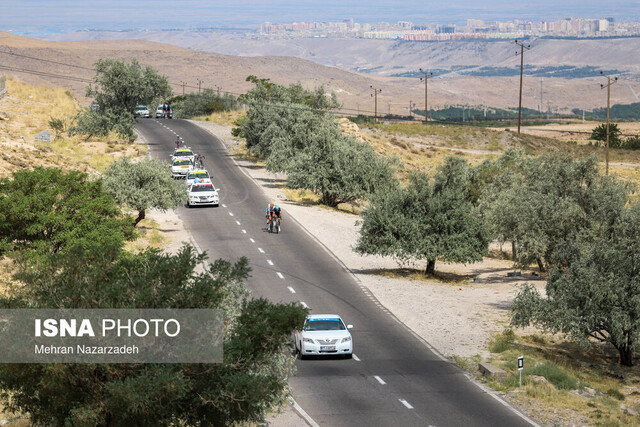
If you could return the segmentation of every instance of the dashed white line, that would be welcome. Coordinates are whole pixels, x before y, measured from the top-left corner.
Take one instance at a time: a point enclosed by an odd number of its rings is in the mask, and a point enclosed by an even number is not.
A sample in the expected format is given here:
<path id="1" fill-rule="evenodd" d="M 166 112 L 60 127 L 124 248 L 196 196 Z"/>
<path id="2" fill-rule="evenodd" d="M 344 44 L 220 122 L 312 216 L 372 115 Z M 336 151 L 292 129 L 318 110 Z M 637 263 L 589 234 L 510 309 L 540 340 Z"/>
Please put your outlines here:
<path id="1" fill-rule="evenodd" d="M 409 409 L 413 409 L 413 406 L 406 401 L 407 400 L 402 399 L 398 399 L 403 405 Z"/>
<path id="2" fill-rule="evenodd" d="M 281 274 L 283 273 L 277 272 L 276 273 L 280 279 L 284 279 L 284 276 Z"/>
<path id="3" fill-rule="evenodd" d="M 385 385 L 387 383 L 383 380 L 378 376 L 374 376 L 374 377 L 381 385 Z"/>
<path id="4" fill-rule="evenodd" d="M 262 248 L 258 248 L 259 252 L 261 253 L 265 253 L 263 249 Z"/>
<path id="5" fill-rule="evenodd" d="M 228 206 L 226 204 L 222 204 L 222 207 L 226 208 Z"/>
<path id="6" fill-rule="evenodd" d="M 358 362 L 362 360 L 360 359 L 354 354 L 352 354 L 352 358 L 356 361 L 358 361 Z"/>
<path id="7" fill-rule="evenodd" d="M 245 234 L 247 233 L 245 229 L 242 229 L 242 233 Z"/>
<path id="8" fill-rule="evenodd" d="M 304 302 L 301 301 L 300 303 L 303 307 L 304 308 L 308 308 L 308 305 Z"/>
<path id="9" fill-rule="evenodd" d="M 240 222 L 236 220 L 237 225 L 241 225 L 241 223 Z"/>
<path id="10" fill-rule="evenodd" d="M 252 238 L 250 238 L 250 241 L 253 243 L 255 243 L 255 240 Z"/>
<path id="11" fill-rule="evenodd" d="M 297 293 L 296 292 L 293 288 L 289 286 L 289 287 L 286 288 L 293 294 Z"/>
<path id="12" fill-rule="evenodd" d="M 229 212 L 229 215 L 233 217 L 235 215 L 231 212 Z"/>
<path id="13" fill-rule="evenodd" d="M 275 264 L 270 260 L 267 260 L 267 263 L 272 266 Z"/>

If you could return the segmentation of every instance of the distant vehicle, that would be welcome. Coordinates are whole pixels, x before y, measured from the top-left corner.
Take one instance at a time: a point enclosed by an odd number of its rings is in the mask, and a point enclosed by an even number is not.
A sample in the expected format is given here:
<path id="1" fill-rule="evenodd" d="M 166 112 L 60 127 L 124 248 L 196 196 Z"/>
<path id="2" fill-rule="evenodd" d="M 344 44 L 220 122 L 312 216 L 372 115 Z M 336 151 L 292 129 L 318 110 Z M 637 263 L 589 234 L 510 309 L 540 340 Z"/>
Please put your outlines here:
<path id="1" fill-rule="evenodd" d="M 190 158 L 186 157 L 179 157 L 174 159 L 171 166 L 172 178 L 186 178 L 187 173 L 192 170 L 193 170 L 194 166 L 193 162 Z"/>
<path id="2" fill-rule="evenodd" d="M 156 110 L 155 117 L 158 118 L 167 118 L 171 119 L 172 117 L 172 111 L 171 107 L 166 105 L 167 104 L 159 104 Z"/>
<path id="3" fill-rule="evenodd" d="M 135 114 L 137 117 L 146 118 L 150 118 L 150 112 L 148 108 L 143 105 L 139 105 L 135 107 Z"/>
<path id="4" fill-rule="evenodd" d="M 178 158 L 188 157 L 194 164 L 195 166 L 195 153 L 189 148 L 176 148 L 171 156 L 170 156 L 172 161 Z"/>
<path id="5" fill-rule="evenodd" d="M 351 358 L 353 353 L 353 346 L 352 337 L 349 331 L 354 326 L 345 324 L 339 315 L 332 314 L 319 314 L 315 315 L 308 315 L 302 329 L 294 333 L 295 348 L 301 360 L 308 356 L 337 355 L 341 355 L 347 358 Z"/>
<path id="6" fill-rule="evenodd" d="M 207 170 L 201 169 L 199 170 L 193 170 L 189 172 L 188 173 L 186 178 L 187 180 L 187 184 L 190 185 L 194 184 L 194 182 L 196 178 L 200 178 L 202 184 L 203 183 L 211 183 L 211 179 L 209 174 Z"/>
<path id="7" fill-rule="evenodd" d="M 218 191 L 211 182 L 207 183 L 200 183 L 191 185 L 187 191 L 188 195 L 187 202 L 187 207 L 202 206 L 210 205 L 215 207 L 219 206 L 219 196 Z"/>

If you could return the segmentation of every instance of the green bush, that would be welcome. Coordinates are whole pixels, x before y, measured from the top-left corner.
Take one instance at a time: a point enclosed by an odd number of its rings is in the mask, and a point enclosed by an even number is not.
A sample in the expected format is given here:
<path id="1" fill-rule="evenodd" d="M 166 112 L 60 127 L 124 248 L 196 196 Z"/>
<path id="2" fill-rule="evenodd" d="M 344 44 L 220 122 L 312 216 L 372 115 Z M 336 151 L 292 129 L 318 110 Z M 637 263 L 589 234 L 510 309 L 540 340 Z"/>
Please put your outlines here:
<path id="1" fill-rule="evenodd" d="M 568 374 L 557 366 L 549 362 L 545 362 L 524 370 L 524 375 L 537 375 L 545 378 L 558 389 L 565 390 L 576 390 L 579 386 L 579 381 L 574 377 Z"/>
<path id="2" fill-rule="evenodd" d="M 489 345 L 489 350 L 493 353 L 501 353 L 511 348 L 515 339 L 515 335 L 512 329 L 505 329 L 502 334 L 495 336 L 491 341 Z"/>
<path id="3" fill-rule="evenodd" d="M 607 395 L 617 400 L 623 401 L 624 399 L 625 401 L 625 395 L 618 390 L 616 389 L 611 388 L 606 391 L 606 393 Z"/>
<path id="4" fill-rule="evenodd" d="M 235 97 L 228 94 L 223 95 L 211 89 L 204 89 L 202 92 L 189 94 L 170 100 L 175 118 L 190 118 L 198 116 L 208 115 L 217 112 L 230 111 L 238 109 L 239 105 Z"/>
<path id="5" fill-rule="evenodd" d="M 640 149 L 640 136 L 631 136 L 623 141 L 621 147 L 625 149 L 633 150 L 637 150 Z"/>

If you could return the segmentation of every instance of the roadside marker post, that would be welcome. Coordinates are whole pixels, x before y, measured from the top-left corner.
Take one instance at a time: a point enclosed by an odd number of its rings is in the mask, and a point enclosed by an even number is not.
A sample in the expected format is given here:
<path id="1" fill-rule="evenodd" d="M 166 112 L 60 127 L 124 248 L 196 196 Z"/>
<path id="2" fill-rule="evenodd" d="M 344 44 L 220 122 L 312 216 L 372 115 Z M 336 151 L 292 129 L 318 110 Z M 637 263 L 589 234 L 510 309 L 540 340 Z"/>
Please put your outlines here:
<path id="1" fill-rule="evenodd" d="M 518 361 L 519 379 L 519 386 L 521 389 L 522 383 L 522 374 L 524 363 L 524 356 L 520 356 L 519 358 L 518 356 Z"/>

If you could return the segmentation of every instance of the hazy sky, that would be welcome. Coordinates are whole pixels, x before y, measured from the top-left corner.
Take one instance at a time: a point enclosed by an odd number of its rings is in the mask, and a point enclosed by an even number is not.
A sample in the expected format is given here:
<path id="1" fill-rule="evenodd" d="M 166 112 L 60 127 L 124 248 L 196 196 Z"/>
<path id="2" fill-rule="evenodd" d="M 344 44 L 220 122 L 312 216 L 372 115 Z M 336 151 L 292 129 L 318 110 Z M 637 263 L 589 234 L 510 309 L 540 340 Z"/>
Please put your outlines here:
<path id="1" fill-rule="evenodd" d="M 537 20 L 551 20 L 569 17 L 599 18 L 614 17 L 617 21 L 640 20 L 640 0 L 452 0 L 403 0 L 399 1 L 363 0 L 250 0 L 211 0 L 207 1 L 185 0 L 3 0 L 0 9 L 0 30 L 27 31 L 67 31 L 86 28 L 113 29 L 146 28 L 231 27 L 257 27 L 261 22 L 268 21 L 279 23 L 298 21 L 320 21 L 352 18 L 357 22 L 370 22 L 408 20 L 416 24 L 433 23 L 463 23 L 469 18 L 492 20 L 528 19 Z"/>

